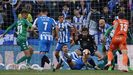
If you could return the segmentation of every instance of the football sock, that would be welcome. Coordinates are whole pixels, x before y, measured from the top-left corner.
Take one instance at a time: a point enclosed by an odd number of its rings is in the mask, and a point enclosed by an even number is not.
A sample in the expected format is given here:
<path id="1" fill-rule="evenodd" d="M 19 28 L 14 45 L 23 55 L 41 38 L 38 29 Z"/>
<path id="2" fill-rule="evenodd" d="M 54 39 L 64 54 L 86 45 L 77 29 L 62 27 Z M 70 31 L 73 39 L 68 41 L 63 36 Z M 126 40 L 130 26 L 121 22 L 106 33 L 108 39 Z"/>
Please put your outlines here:
<path id="1" fill-rule="evenodd" d="M 58 56 L 55 56 L 57 60 L 58 63 L 60 60 Z"/>
<path id="2" fill-rule="evenodd" d="M 31 58 L 31 56 L 27 57 L 27 64 L 30 64 Z"/>
<path id="3" fill-rule="evenodd" d="M 24 56 L 20 58 L 16 63 L 17 64 L 18 64 L 26 60 L 27 58 L 27 56 Z"/>
<path id="4" fill-rule="evenodd" d="M 60 69 L 61 65 L 62 67 L 63 60 L 60 60 L 55 69 L 58 70 L 56 69 Z"/>
<path id="5" fill-rule="evenodd" d="M 113 55 L 112 51 L 109 50 L 107 55 L 108 57 L 108 63 L 110 61 L 111 62 L 113 58 Z"/>
<path id="6" fill-rule="evenodd" d="M 91 58 L 89 58 L 88 61 L 94 68 L 96 65 L 93 59 Z"/>
<path id="7" fill-rule="evenodd" d="M 42 59 L 44 55 L 45 54 L 39 54 L 39 57 L 38 58 L 40 62 L 39 61 L 40 65 L 41 66 L 42 66 L 42 62 L 43 64 Z"/>
<path id="8" fill-rule="evenodd" d="M 45 63 L 45 62 L 49 64 L 50 63 L 49 59 L 46 55 L 43 55 L 42 59 L 41 57 L 41 67 L 44 67 Z"/>
<path id="9" fill-rule="evenodd" d="M 123 54 L 123 65 L 127 66 L 128 61 L 128 57 L 127 54 Z"/>
<path id="10" fill-rule="evenodd" d="M 128 57 L 128 66 L 130 66 L 130 59 Z"/>

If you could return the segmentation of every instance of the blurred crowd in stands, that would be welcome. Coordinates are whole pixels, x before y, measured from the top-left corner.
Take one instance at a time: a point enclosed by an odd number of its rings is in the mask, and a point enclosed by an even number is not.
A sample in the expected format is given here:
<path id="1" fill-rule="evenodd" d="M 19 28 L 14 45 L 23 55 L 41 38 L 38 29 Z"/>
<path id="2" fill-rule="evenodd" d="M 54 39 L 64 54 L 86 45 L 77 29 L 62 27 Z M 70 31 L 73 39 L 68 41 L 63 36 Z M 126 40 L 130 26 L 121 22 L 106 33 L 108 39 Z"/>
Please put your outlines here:
<path id="1" fill-rule="evenodd" d="M 125 14 L 127 19 L 129 20 L 130 24 L 129 30 L 130 29 L 132 33 L 133 31 L 133 1 L 131 0 L 58 0 L 60 1 L 56 0 L 0 0 L 0 29 L 4 30 L 15 21 L 21 18 L 20 10 L 25 9 L 29 11 L 30 13 L 28 16 L 27 20 L 33 23 L 39 12 L 40 8 L 47 8 L 49 12 L 49 16 L 53 18 L 57 21 L 58 19 L 58 15 L 59 13 L 63 13 L 66 19 L 69 19 L 70 22 L 74 24 L 80 24 L 84 26 L 89 28 L 90 34 L 93 35 L 97 32 L 100 31 L 99 26 L 101 24 L 105 25 L 106 24 L 112 25 L 113 20 L 116 19 L 117 19 L 117 14 L 121 12 Z M 104 19 L 104 21 L 100 21 L 100 19 Z"/>

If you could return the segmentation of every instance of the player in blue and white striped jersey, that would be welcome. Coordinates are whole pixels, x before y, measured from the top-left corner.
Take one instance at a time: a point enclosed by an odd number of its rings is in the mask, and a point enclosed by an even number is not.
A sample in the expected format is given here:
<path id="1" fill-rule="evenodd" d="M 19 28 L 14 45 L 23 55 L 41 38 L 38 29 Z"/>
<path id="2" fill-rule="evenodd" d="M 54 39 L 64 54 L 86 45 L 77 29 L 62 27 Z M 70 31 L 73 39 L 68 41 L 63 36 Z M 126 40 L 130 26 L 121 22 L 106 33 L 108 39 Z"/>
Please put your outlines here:
<path id="1" fill-rule="evenodd" d="M 40 17 L 39 15 L 38 17 L 35 21 L 33 25 L 33 28 L 36 28 L 37 26 L 39 33 L 39 41 L 40 39 L 39 43 L 39 47 L 40 53 L 42 57 L 41 63 L 41 67 L 44 67 L 45 62 L 49 63 L 48 57 L 45 55 L 48 51 L 49 52 L 51 44 L 53 40 L 53 36 L 52 33 L 53 29 L 56 25 L 56 23 L 54 19 L 47 16 L 48 13 L 46 9 L 42 9 L 40 13 Z"/>
<path id="2" fill-rule="evenodd" d="M 83 26 L 83 22 L 84 18 L 83 15 L 80 15 L 79 10 L 80 9 L 75 9 L 74 12 L 75 16 L 73 18 L 73 22 L 75 27 L 76 27 L 78 34 L 82 33 L 81 32 L 81 30 Z"/>
<path id="3" fill-rule="evenodd" d="M 61 60 L 53 70 L 54 71 L 60 68 L 64 61 L 66 65 L 70 67 L 70 69 L 75 70 L 79 70 L 83 68 L 84 66 L 89 67 L 90 66 L 95 68 L 93 69 L 97 69 L 95 64 L 92 64 L 92 63 L 91 59 L 89 55 L 90 55 L 90 51 L 87 49 L 86 48 L 83 52 L 83 56 L 82 53 L 80 50 L 76 50 L 72 52 L 68 52 L 68 47 L 65 43 L 62 47 L 62 50 L 60 54 L 61 58 L 60 56 L 61 59 L 59 60 Z"/>
<path id="4" fill-rule="evenodd" d="M 71 33 L 70 34 L 71 27 L 74 27 L 71 25 L 72 24 L 64 20 L 64 15 L 62 14 L 60 14 L 58 20 L 59 18 L 59 20 L 56 27 L 56 31 L 57 35 L 56 33 L 56 39 L 58 39 L 58 41 L 55 52 L 55 56 L 58 62 L 59 62 L 59 52 L 63 49 L 61 49 L 63 44 L 67 44 L 69 49 L 70 47 Z"/>

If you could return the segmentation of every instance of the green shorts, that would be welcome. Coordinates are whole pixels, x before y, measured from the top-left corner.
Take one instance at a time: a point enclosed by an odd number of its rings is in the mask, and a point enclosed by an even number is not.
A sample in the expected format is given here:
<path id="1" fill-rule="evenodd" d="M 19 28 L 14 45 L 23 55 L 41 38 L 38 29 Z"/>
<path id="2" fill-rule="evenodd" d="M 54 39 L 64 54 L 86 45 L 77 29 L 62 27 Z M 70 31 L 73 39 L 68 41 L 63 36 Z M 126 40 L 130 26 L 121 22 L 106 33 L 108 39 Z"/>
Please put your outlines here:
<path id="1" fill-rule="evenodd" d="M 17 45 L 21 47 L 21 51 L 29 50 L 28 49 L 28 43 L 26 39 L 24 38 L 17 38 Z"/>

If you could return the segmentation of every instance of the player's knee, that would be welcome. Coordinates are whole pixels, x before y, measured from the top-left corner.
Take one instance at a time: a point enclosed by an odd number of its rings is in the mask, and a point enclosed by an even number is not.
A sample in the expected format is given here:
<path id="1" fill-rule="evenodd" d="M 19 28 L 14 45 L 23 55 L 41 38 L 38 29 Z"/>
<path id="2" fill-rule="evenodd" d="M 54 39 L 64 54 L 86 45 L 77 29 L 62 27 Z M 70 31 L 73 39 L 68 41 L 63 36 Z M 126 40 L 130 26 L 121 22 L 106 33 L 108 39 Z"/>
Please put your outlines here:
<path id="1" fill-rule="evenodd" d="M 30 45 L 29 47 L 29 50 L 32 51 L 33 51 L 33 49 Z"/>
<path id="2" fill-rule="evenodd" d="M 29 50 L 25 50 L 24 52 L 25 56 L 31 56 L 30 51 Z"/>
<path id="3" fill-rule="evenodd" d="M 29 49 L 31 56 L 33 53 L 33 49 L 30 45 L 29 47 Z"/>

